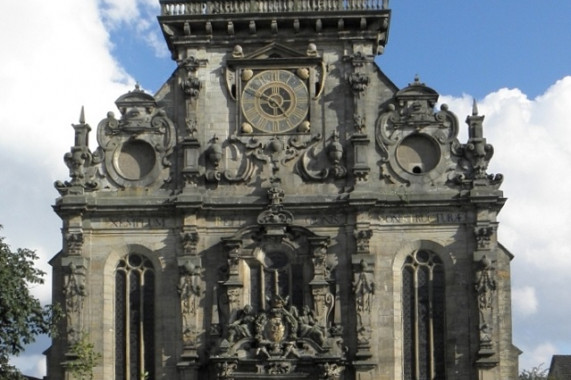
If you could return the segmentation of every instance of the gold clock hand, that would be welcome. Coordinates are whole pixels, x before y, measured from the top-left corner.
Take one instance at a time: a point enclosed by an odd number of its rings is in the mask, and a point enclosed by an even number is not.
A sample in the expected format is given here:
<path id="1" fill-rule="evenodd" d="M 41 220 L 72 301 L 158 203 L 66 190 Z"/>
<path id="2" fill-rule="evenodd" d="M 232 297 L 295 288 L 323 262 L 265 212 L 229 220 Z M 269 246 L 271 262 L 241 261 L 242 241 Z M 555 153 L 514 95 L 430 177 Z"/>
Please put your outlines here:
<path id="1" fill-rule="evenodd" d="M 274 106 L 279 109 L 281 113 L 285 116 L 287 116 L 287 114 L 285 110 L 280 103 L 275 100 L 270 96 L 265 94 L 266 93 L 255 93 L 254 96 L 267 101 L 270 106 Z"/>

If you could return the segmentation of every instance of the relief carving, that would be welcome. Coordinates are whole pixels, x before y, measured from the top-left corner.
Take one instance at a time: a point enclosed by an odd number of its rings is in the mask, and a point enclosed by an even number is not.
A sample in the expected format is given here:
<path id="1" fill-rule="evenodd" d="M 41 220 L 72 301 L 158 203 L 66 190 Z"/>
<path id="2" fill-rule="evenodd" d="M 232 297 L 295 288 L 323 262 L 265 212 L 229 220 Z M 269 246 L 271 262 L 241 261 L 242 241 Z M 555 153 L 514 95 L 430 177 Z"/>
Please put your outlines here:
<path id="1" fill-rule="evenodd" d="M 474 286 L 476 293 L 479 312 L 479 348 L 478 355 L 479 357 L 478 364 L 488 366 L 494 366 L 496 361 L 492 358 L 495 353 L 493 336 L 494 332 L 494 304 L 495 294 L 497 286 L 495 278 L 495 269 L 491 260 L 484 254 L 480 261 L 476 263 L 475 283 Z"/>
<path id="2" fill-rule="evenodd" d="M 369 252 L 369 243 L 372 236 L 372 230 L 368 229 L 364 230 L 356 230 L 355 232 L 355 236 L 357 249 L 357 253 L 364 254 L 368 254 Z"/>
<path id="3" fill-rule="evenodd" d="M 375 291 L 375 284 L 373 278 L 373 274 L 366 261 L 362 259 L 359 264 L 354 275 L 354 280 L 352 284 L 352 290 L 355 297 L 355 306 L 357 314 L 357 341 L 360 350 L 364 349 L 368 349 L 371 336 L 371 316 L 373 299 Z"/>
<path id="4" fill-rule="evenodd" d="M 80 233 L 70 233 L 66 234 L 66 238 L 67 252 L 68 255 L 77 256 L 81 256 L 84 240 L 83 233 L 79 232 Z"/>
<path id="5" fill-rule="evenodd" d="M 267 194 L 269 202 L 268 207 L 258 215 L 257 220 L 258 224 L 263 225 L 287 225 L 292 223 L 294 218 L 292 213 L 284 209 L 283 203 L 282 203 L 285 196 L 283 189 L 281 187 L 281 179 L 277 177 L 272 177 L 270 180 L 271 186 L 268 190 Z"/>
<path id="6" fill-rule="evenodd" d="M 74 145 L 69 152 L 64 155 L 64 161 L 69 170 L 69 175 L 72 181 L 55 181 L 54 186 L 60 195 L 73 194 L 82 194 L 86 191 L 93 191 L 98 190 L 101 186 L 99 169 L 99 165 L 102 161 L 102 155 L 99 149 L 92 153 L 88 146 L 88 135 L 91 129 L 89 125 L 85 123 L 84 110 L 82 106 L 79 123 L 71 125 L 75 131 L 75 141 Z"/>
<path id="7" fill-rule="evenodd" d="M 65 297 L 65 306 L 66 326 L 67 340 L 69 344 L 73 344 L 79 340 L 83 331 L 83 307 L 85 298 L 87 295 L 87 291 L 85 283 L 86 270 L 83 266 L 79 266 L 72 262 L 71 261 L 68 267 L 68 272 L 64 277 L 64 286 L 63 293 Z"/>
<path id="8" fill-rule="evenodd" d="M 330 238 L 317 236 L 301 227 L 293 226 L 282 221 L 293 220 L 293 216 L 283 209 L 284 193 L 278 177 L 272 177 L 272 185 L 268 192 L 268 208 L 259 215 L 257 228 L 242 233 L 238 237 L 222 238 L 223 244 L 228 252 L 229 270 L 228 280 L 221 281 L 223 303 L 227 304 L 218 309 L 229 309 L 220 313 L 220 334 L 211 336 L 215 346 L 208 360 L 219 365 L 232 361 L 235 365 L 231 374 L 219 374 L 219 378 L 239 377 L 252 378 L 285 375 L 289 378 L 302 378 L 328 375 L 332 379 L 343 372 L 346 352 L 341 335 L 342 325 L 334 322 L 331 316 L 335 303 L 335 297 L 331 292 L 330 265 L 327 261 L 327 250 Z M 297 290 L 302 285 L 291 283 L 291 271 L 304 265 L 312 265 L 313 278 L 308 278 L 309 273 L 297 277 L 296 281 L 302 280 L 311 291 L 311 297 L 299 297 Z M 237 270 L 248 266 L 250 275 L 240 277 Z M 306 246 L 306 253 L 295 253 L 300 246 Z M 212 325 L 217 325 L 218 319 L 213 316 Z M 250 238 L 257 247 L 251 250 Z M 327 368 L 318 365 L 326 363 L 331 367 Z M 290 215 L 283 219 L 280 215 Z"/>
<path id="9" fill-rule="evenodd" d="M 146 93 L 136 85 L 134 90 L 119 97 L 115 102 L 121 114 L 121 118 L 117 120 L 112 112 L 107 113 L 107 118 L 99 123 L 97 131 L 97 140 L 104 156 L 104 170 L 107 180 L 116 187 L 123 188 L 133 186 L 163 186 L 171 181 L 170 173 L 171 157 L 176 140 L 176 133 L 174 125 L 167 116 L 165 111 L 159 108 L 153 96 Z"/>
<path id="10" fill-rule="evenodd" d="M 357 72 L 353 72 L 348 76 L 348 81 L 353 91 L 358 97 L 362 96 L 362 95 L 367 88 L 369 84 L 370 80 L 367 74 Z"/>
<path id="11" fill-rule="evenodd" d="M 475 235 L 477 243 L 478 249 L 481 250 L 489 250 L 490 248 L 491 238 L 494 232 L 494 228 L 492 227 L 479 227 L 475 228 Z"/>
<path id="12" fill-rule="evenodd" d="M 197 312 L 201 294 L 200 277 L 200 268 L 195 267 L 190 261 L 187 261 L 184 266 L 180 267 L 180 277 L 177 289 L 180 297 L 180 301 L 182 322 L 183 341 L 185 345 L 193 345 L 196 343 L 197 329 Z"/>
<path id="13" fill-rule="evenodd" d="M 261 165 L 269 165 L 271 175 L 276 175 L 282 167 L 299 155 L 301 150 L 305 149 L 315 141 L 320 139 L 320 136 L 310 138 L 297 136 L 290 136 L 286 142 L 284 136 L 273 136 L 268 138 L 252 137 L 243 137 L 233 135 L 228 140 L 221 144 L 213 139 L 206 152 L 207 164 L 206 179 L 211 182 L 219 182 L 223 179 L 229 182 L 248 182 L 253 177 L 257 170 L 262 170 Z"/>
<path id="14" fill-rule="evenodd" d="M 463 155 L 464 161 L 470 169 L 467 173 L 458 175 L 454 180 L 458 181 L 472 180 L 475 186 L 491 186 L 497 189 L 501 184 L 504 177 L 500 174 L 487 174 L 487 168 L 494 152 L 493 146 L 487 142 L 483 135 L 483 124 L 484 116 L 478 115 L 478 109 L 475 99 L 473 105 L 472 115 L 467 117 L 466 122 L 469 127 L 469 138 L 467 144 L 463 145 L 458 149 L 459 153 Z"/>
<path id="15" fill-rule="evenodd" d="M 448 110 L 448 106 L 443 104 L 437 112 L 433 110 L 440 95 L 420 81 L 418 77 L 409 86 L 397 92 L 393 103 L 387 104 L 377 120 L 375 138 L 382 157 L 379 162 L 381 173 L 381 178 L 390 184 L 403 184 L 407 186 L 413 182 L 430 183 L 437 181 L 444 183 L 448 182 L 447 172 L 452 171 L 457 167 L 460 157 L 454 156 L 452 146 L 457 145 L 458 123 L 456 116 Z"/>
<path id="16" fill-rule="evenodd" d="M 187 231 L 182 233 L 181 232 L 182 243 L 183 247 L 184 255 L 196 255 L 197 253 L 197 247 L 196 247 L 199 240 L 199 236 L 197 232 L 195 231 Z"/>
<path id="17" fill-rule="evenodd" d="M 320 136 L 314 140 L 313 144 L 303 153 L 301 158 L 298 163 L 300 175 L 306 180 L 315 181 L 323 181 L 328 178 L 339 179 L 344 178 L 347 173 L 346 167 L 342 164 L 342 160 L 345 154 L 345 150 L 343 146 L 339 141 L 339 135 L 336 130 L 328 140 L 329 142 L 324 146 L 317 144 L 320 139 Z"/>

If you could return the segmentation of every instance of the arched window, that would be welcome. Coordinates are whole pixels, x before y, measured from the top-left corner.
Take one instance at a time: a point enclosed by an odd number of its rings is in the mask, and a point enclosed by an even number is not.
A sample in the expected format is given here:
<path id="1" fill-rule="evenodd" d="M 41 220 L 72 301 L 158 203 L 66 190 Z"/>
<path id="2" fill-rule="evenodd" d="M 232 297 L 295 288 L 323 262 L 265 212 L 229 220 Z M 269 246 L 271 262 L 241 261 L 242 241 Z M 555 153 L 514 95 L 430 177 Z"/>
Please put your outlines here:
<path id="1" fill-rule="evenodd" d="M 303 265 L 291 263 L 286 253 L 279 251 L 271 251 L 260 255 L 259 259 L 249 264 L 250 278 L 250 301 L 255 310 L 262 310 L 266 308 L 266 303 L 275 293 L 283 297 L 288 297 L 290 304 L 300 308 L 303 304 Z"/>
<path id="2" fill-rule="evenodd" d="M 412 253 L 406 258 L 403 268 L 403 287 L 402 291 L 403 313 L 403 364 L 405 380 L 445 380 L 445 276 L 442 262 L 435 253 L 425 250 L 419 250 Z"/>
<path id="3" fill-rule="evenodd" d="M 120 261 L 116 269 L 115 282 L 116 297 L 115 302 L 115 343 L 116 347 L 115 364 L 115 380 L 127 380 L 154 379 L 154 359 L 155 355 L 154 344 L 154 308 L 155 276 L 151 262 L 143 256 L 135 254 L 130 254 Z"/>

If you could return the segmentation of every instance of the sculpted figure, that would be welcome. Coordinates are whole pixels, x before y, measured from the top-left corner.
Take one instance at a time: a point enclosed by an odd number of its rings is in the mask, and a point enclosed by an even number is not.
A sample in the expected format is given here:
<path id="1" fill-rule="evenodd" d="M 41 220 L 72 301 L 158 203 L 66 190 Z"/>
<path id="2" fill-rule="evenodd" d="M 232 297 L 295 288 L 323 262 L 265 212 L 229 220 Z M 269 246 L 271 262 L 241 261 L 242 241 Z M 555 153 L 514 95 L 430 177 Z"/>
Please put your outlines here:
<path id="1" fill-rule="evenodd" d="M 360 265 L 360 270 L 358 274 L 356 274 L 356 278 L 353 284 L 353 291 L 356 297 L 356 307 L 358 312 L 360 313 L 364 311 L 371 311 L 371 306 L 372 296 L 374 293 L 374 283 L 369 277 L 371 276 L 366 271 L 367 267 L 367 263 L 363 260 L 361 260 Z"/>
<path id="2" fill-rule="evenodd" d="M 228 341 L 232 343 L 242 338 L 252 336 L 251 326 L 255 319 L 255 314 L 252 305 L 247 305 L 243 308 L 241 317 L 235 321 L 231 323 L 228 327 Z"/>
<path id="3" fill-rule="evenodd" d="M 475 289 L 478 295 L 478 301 L 480 310 L 488 309 L 492 308 L 493 297 L 493 293 L 496 288 L 496 282 L 493 276 L 493 268 L 492 263 L 485 255 L 479 263 L 480 267 L 476 274 Z"/>
<path id="4" fill-rule="evenodd" d="M 69 267 L 70 269 L 70 274 L 66 276 L 64 288 L 64 294 L 66 298 L 65 303 L 65 311 L 67 322 L 68 341 L 75 342 L 79 338 L 79 334 L 81 330 L 81 314 L 83 307 L 84 298 L 87 294 L 85 284 L 84 276 L 74 263 L 71 263 Z"/>
<path id="5" fill-rule="evenodd" d="M 197 308 L 197 303 L 199 302 L 200 290 L 200 286 L 196 283 L 197 269 L 192 264 L 188 263 L 184 268 L 184 272 L 181 276 L 179 282 L 178 289 L 177 289 L 180 296 L 180 300 L 182 321 L 182 326 L 185 342 L 190 342 L 193 328 L 192 317 L 196 316 Z"/>
<path id="6" fill-rule="evenodd" d="M 325 335 L 323 329 L 317 324 L 313 313 L 307 305 L 303 306 L 301 315 L 299 317 L 299 336 L 311 338 L 321 345 L 325 342 Z"/>

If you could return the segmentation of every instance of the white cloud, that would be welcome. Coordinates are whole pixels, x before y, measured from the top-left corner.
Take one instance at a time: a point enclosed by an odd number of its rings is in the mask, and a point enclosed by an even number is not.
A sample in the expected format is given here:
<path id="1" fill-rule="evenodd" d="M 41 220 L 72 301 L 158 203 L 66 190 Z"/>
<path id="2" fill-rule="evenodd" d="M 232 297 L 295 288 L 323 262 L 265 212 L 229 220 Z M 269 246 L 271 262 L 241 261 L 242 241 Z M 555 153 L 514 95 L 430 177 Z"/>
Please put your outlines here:
<path id="1" fill-rule="evenodd" d="M 14 357 L 10 358 L 10 364 L 18 368 L 24 374 L 30 376 L 42 378 L 46 372 L 46 359 L 44 355 L 38 354 L 31 355 L 23 355 L 19 357 Z"/>
<path id="2" fill-rule="evenodd" d="M 571 187 L 571 132 L 568 113 L 571 105 L 571 75 L 556 82 L 542 95 L 532 100 L 517 89 L 501 89 L 478 101 L 479 113 L 485 115 L 484 126 L 484 135 L 496 150 L 488 171 L 492 173 L 502 173 L 506 176 L 502 188 L 508 200 L 499 217 L 501 223 L 498 233 L 501 241 L 515 256 L 512 265 L 514 343 L 525 352 L 520 358 L 520 368 L 530 368 L 541 363 L 549 364 L 549 355 L 564 350 L 566 342 L 571 341 L 571 329 L 566 321 L 571 313 L 571 289 L 565 287 L 571 268 L 571 241 L 569 237 L 571 222 L 571 198 L 568 194 Z M 452 111 L 456 113 L 462 122 L 471 111 L 472 98 L 466 95 L 460 98 L 442 97 L 441 101 L 448 103 Z M 466 141 L 465 129 L 461 141 Z"/>
<path id="3" fill-rule="evenodd" d="M 0 45 L 5 53 L 0 63 L 0 127 L 2 131 L 0 142 L 0 170 L 5 180 L 0 188 L 1 232 L 11 246 L 36 249 L 41 258 L 38 266 L 45 271 L 50 272 L 47 262 L 61 248 L 60 221 L 50 207 L 57 195 L 52 181 L 69 179 L 62 157 L 73 143 L 73 130 L 69 124 L 77 122 L 81 106 L 85 104 L 87 120 L 94 130 L 108 110 L 115 110 L 114 100 L 133 86 L 134 82 L 112 56 L 108 30 L 128 25 L 158 51 L 166 52 L 162 38 L 151 29 L 159 7 L 157 0 L 62 0 L 55 2 L 30 0 L 22 1 L 0 2 Z M 567 322 L 571 314 L 570 291 L 561 285 L 566 283 L 571 269 L 571 241 L 568 237 L 571 220 L 571 198 L 567 194 L 571 185 L 571 132 L 568 114 L 571 103 L 571 76 L 554 83 L 542 96 L 530 100 L 518 89 L 501 89 L 478 101 L 480 113 L 486 115 L 484 126 L 485 135 L 496 151 L 488 172 L 506 174 L 503 189 L 509 200 L 500 215 L 500 239 L 516 256 L 513 262 L 514 306 L 514 343 L 526 351 L 522 357 L 522 369 L 550 360 L 548 356 L 562 349 L 564 342 L 571 341 L 571 328 Z M 462 122 L 471 111 L 472 97 L 466 95 L 459 98 L 441 97 Z M 48 285 L 33 290 L 43 300 L 49 300 L 50 289 Z M 466 141 L 467 127 L 463 127 L 461 140 Z M 92 131 L 91 144 L 95 143 Z"/>
<path id="4" fill-rule="evenodd" d="M 520 363 L 520 369 L 529 369 L 540 366 L 544 369 L 550 366 L 552 356 L 556 354 L 560 354 L 557 348 L 553 344 L 549 343 L 540 343 L 530 351 L 528 359 Z"/>
<path id="5" fill-rule="evenodd" d="M 131 32 L 132 38 L 139 38 L 152 48 L 157 57 L 165 58 L 169 56 L 169 52 L 165 45 L 156 21 L 156 17 L 160 11 L 159 2 L 156 0 L 103 0 L 101 3 L 101 12 L 103 21 L 109 30 L 115 30 L 124 27 Z"/>
<path id="6" fill-rule="evenodd" d="M 47 263 L 61 248 L 61 222 L 50 206 L 58 195 L 52 185 L 55 180 L 67 180 L 69 176 L 62 158 L 73 144 L 74 132 L 69 124 L 77 123 L 81 106 L 86 105 L 86 117 L 94 130 L 108 110 L 115 110 L 114 99 L 133 88 L 134 80 L 125 73 L 110 53 L 109 35 L 102 23 L 96 0 L 60 0 L 56 2 L 31 0 L 0 2 L 0 44 L 4 53 L 0 62 L 0 126 L 2 134 L 0 141 L 0 171 L 4 179 L 0 188 L 0 222 L 4 227 L 1 233 L 13 250 L 22 247 L 34 249 L 40 257 L 36 266 L 47 273 L 45 286 L 35 286 L 31 291 L 45 303 L 51 300 L 51 269 Z M 37 345 L 23 356 L 12 360 L 28 374 L 40 377 L 45 373 L 44 361 L 41 352 L 49 346 L 45 341 L 42 346 Z M 92 132 L 92 146 L 95 139 Z"/>
<path id="7" fill-rule="evenodd" d="M 525 286 L 520 288 L 512 288 L 512 297 L 513 313 L 517 315 L 530 315 L 536 313 L 538 309 L 538 302 L 534 287 L 529 286 Z"/>

